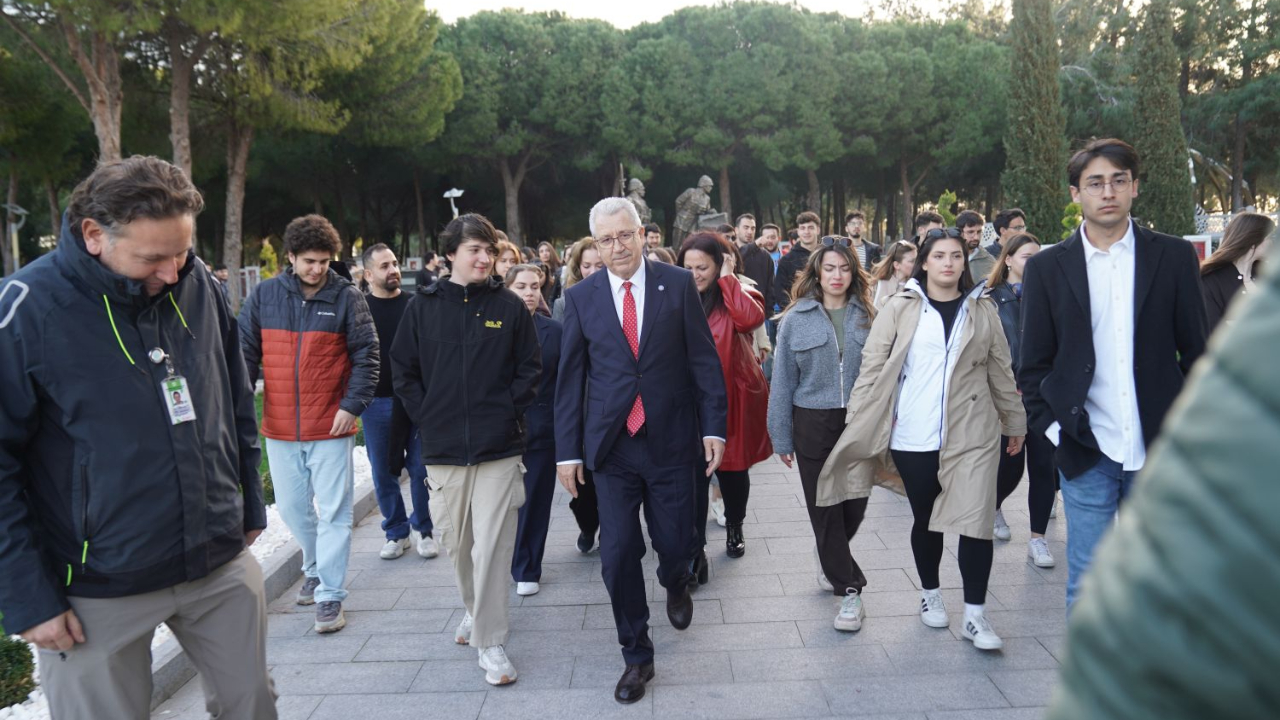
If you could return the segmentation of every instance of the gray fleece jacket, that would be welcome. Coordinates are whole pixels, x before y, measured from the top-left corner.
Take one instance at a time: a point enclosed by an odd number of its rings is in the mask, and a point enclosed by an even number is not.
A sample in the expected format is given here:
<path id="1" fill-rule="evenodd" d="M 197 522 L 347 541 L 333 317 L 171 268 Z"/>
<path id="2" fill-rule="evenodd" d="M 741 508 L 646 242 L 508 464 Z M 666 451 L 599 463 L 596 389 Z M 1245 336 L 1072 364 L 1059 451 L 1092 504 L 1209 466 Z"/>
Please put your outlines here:
<path id="1" fill-rule="evenodd" d="M 861 303 L 852 300 L 847 307 L 844 320 L 844 351 L 842 356 L 837 343 L 836 330 L 819 301 L 808 297 L 801 300 L 783 316 L 777 336 L 771 382 L 767 421 L 767 427 L 775 452 L 779 454 L 793 454 L 793 406 L 811 409 L 831 409 L 844 408 L 859 373 L 863 349 L 870 330 L 870 320 Z"/>

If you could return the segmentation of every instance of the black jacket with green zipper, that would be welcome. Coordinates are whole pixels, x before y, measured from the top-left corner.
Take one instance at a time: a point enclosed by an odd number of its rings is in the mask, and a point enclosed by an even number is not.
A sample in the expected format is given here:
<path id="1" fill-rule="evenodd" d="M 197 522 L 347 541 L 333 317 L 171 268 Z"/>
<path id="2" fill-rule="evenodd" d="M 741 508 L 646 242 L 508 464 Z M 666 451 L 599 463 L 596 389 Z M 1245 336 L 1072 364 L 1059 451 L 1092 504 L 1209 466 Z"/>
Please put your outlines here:
<path id="1" fill-rule="evenodd" d="M 64 222 L 58 248 L 0 283 L 0 521 L 0 607 L 6 632 L 21 632 L 68 610 L 67 597 L 120 597 L 153 591 L 204 577 L 243 551 L 245 531 L 266 527 L 253 396 L 241 354 L 236 320 L 211 275 L 191 253 L 176 282 L 149 298 L 142 284 L 112 273 L 86 251 L 83 239 Z M 169 372 L 147 358 L 156 346 L 170 354 L 176 373 L 187 379 L 196 420 L 172 426 L 160 384 Z"/>
<path id="2" fill-rule="evenodd" d="M 541 368 L 541 355 L 533 318 L 521 299 L 503 286 L 502 279 L 490 278 L 487 282 L 464 286 L 445 279 L 418 290 L 406 309 L 391 350 L 394 389 L 420 433 L 422 461 L 427 465 L 467 466 L 524 454 L 524 413 L 536 398 Z"/>

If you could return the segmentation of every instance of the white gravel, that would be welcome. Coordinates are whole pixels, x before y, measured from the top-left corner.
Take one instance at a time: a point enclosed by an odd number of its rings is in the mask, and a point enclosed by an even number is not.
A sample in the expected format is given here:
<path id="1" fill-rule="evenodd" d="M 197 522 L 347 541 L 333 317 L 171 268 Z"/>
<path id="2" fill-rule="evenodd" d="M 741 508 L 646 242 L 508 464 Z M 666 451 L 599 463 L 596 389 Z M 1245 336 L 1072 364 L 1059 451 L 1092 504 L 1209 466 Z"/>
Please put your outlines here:
<path id="1" fill-rule="evenodd" d="M 280 517 L 275 505 L 267 506 L 267 527 L 250 548 L 251 553 L 260 563 L 264 563 L 275 551 L 289 542 L 292 536 Z M 0 720 L 49 720 L 50 714 L 42 689 L 38 685 L 24 703 L 0 709 Z M 365 446 L 355 446 L 352 457 L 354 472 L 354 487 L 358 488 L 372 483 L 372 471 Z M 153 652 L 173 635 L 165 624 L 159 624 L 151 645 Z M 38 666 L 38 654 L 32 645 L 31 647 Z"/>

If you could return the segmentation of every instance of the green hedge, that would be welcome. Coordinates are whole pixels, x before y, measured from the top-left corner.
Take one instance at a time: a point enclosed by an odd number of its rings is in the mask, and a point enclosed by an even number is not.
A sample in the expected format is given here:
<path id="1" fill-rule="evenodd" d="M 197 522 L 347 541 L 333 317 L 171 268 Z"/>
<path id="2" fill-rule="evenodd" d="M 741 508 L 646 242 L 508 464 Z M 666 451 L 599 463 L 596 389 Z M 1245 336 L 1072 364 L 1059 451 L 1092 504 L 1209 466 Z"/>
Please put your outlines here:
<path id="1" fill-rule="evenodd" d="M 30 648 L 25 641 L 0 634 L 0 709 L 24 702 L 37 686 L 34 679 L 35 664 Z"/>

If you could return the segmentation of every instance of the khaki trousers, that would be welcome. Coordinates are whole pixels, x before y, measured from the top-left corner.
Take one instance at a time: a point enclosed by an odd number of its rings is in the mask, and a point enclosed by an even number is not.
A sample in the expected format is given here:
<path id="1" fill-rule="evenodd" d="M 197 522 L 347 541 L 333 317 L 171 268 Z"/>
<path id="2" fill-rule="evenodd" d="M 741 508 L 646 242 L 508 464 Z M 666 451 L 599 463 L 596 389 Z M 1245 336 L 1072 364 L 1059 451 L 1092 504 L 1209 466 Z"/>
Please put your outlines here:
<path id="1" fill-rule="evenodd" d="M 265 659 L 267 624 L 262 568 L 247 550 L 203 579 L 144 594 L 106 599 L 74 597 L 68 598 L 84 629 L 86 641 L 65 652 L 39 650 L 40 675 L 53 720 L 78 720 L 94 718 L 145 720 L 150 717 L 152 686 L 150 645 L 157 625 L 166 622 L 200 673 L 209 714 L 217 719 L 274 720 L 276 693 Z"/>
<path id="2" fill-rule="evenodd" d="M 518 511 L 525 501 L 522 459 L 518 456 L 469 466 L 428 465 L 428 476 L 430 513 L 443 545 L 453 562 L 456 580 L 466 609 L 474 619 L 471 645 L 478 649 L 506 643 L 509 633 L 508 617 L 510 589 L 510 573 L 517 531 Z"/>

